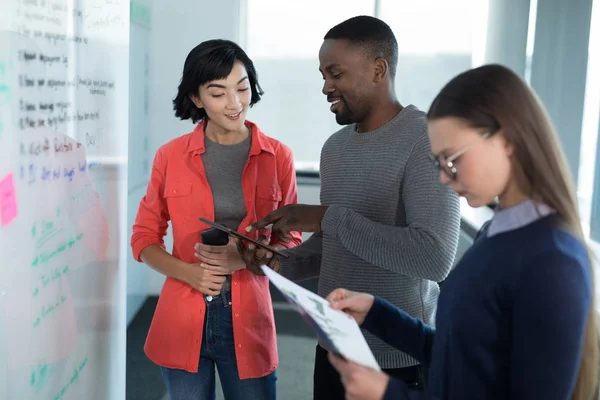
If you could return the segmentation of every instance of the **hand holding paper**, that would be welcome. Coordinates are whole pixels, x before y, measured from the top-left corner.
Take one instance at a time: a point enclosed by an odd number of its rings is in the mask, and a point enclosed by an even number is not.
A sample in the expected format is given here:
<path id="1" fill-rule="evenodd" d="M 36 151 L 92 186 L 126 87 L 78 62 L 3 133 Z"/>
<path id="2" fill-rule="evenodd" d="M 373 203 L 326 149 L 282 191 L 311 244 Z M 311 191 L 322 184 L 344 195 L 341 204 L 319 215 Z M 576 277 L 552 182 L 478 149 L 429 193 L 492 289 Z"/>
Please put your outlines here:
<path id="1" fill-rule="evenodd" d="M 360 325 L 363 323 L 374 302 L 374 296 L 370 294 L 355 292 L 340 288 L 333 291 L 327 296 L 327 300 L 330 302 L 333 309 L 340 310 L 351 316 Z"/>
<path id="2" fill-rule="evenodd" d="M 296 309 L 310 326 L 314 329 L 330 350 L 351 361 L 377 371 L 381 370 L 365 340 L 357 323 L 353 318 L 342 311 L 332 308 L 327 300 L 288 280 L 266 266 L 261 266 L 262 270 L 272 283 L 281 291 L 284 296 Z"/>
<path id="3" fill-rule="evenodd" d="M 332 365 L 339 373 L 346 392 L 346 399 L 351 400 L 380 400 L 384 398 L 384 395 L 389 382 L 389 376 L 382 371 L 378 371 L 362 366 L 350 361 L 343 360 L 329 353 L 328 359 Z"/>

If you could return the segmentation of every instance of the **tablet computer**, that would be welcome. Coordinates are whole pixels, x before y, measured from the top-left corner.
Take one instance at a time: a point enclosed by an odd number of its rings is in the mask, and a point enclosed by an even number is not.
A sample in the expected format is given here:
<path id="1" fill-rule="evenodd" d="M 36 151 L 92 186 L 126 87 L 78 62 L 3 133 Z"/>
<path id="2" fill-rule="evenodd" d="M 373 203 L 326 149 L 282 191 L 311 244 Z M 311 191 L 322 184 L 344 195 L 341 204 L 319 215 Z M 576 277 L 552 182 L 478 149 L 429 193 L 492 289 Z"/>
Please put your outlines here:
<path id="1" fill-rule="evenodd" d="M 208 220 L 204 218 L 200 217 L 200 221 L 212 227 L 220 230 L 227 233 L 232 236 L 236 237 L 239 239 L 247 241 L 256 245 L 257 246 L 267 250 L 284 258 L 288 258 L 288 256 L 280 251 L 272 247 L 254 239 L 240 233 L 225 226 Z"/>

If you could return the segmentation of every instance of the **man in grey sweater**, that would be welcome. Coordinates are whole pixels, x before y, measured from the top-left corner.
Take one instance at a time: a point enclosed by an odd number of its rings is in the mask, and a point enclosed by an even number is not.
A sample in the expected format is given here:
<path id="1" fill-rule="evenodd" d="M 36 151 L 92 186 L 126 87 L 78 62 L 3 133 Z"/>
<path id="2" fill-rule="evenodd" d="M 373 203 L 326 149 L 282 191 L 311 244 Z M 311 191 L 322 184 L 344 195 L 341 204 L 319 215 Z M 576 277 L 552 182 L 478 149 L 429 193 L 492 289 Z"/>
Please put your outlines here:
<path id="1" fill-rule="evenodd" d="M 396 98 L 394 80 L 398 57 L 397 42 L 389 26 L 379 19 L 361 16 L 349 19 L 332 28 L 325 36 L 319 55 L 321 72 L 324 80 L 323 91 L 339 124 L 345 126 L 329 138 L 322 149 L 320 166 L 321 180 L 321 206 L 307 205 L 290 205 L 280 209 L 252 225 L 251 229 L 258 230 L 272 225 L 272 232 L 285 239 L 291 231 L 315 232 L 308 240 L 297 247 L 285 251 L 290 259 L 270 259 L 271 254 L 253 248 L 247 255 L 249 269 L 267 262 L 285 276 L 296 281 L 319 276 L 318 294 L 324 297 L 338 287 L 379 295 L 428 324 L 432 325 L 439 291 L 438 283 L 444 279 L 452 266 L 458 242 L 460 219 L 459 200 L 449 187 L 440 183 L 439 173 L 431 163 L 425 113 L 411 105 L 403 107 Z M 366 332 L 365 336 L 378 362 L 386 372 L 417 387 L 422 384 L 418 362 Z M 314 379 L 314 399 L 344 399 L 344 390 L 338 374 L 328 361 L 326 350 L 317 345 Z"/>

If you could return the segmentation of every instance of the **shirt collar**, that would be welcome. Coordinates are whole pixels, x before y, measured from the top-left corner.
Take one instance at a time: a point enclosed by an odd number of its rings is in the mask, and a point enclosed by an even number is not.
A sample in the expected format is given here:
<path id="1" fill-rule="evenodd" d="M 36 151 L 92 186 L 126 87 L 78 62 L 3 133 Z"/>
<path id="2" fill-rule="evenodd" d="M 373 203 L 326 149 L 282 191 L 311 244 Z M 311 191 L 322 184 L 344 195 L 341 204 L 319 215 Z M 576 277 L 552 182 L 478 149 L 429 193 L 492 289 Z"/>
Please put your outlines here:
<path id="1" fill-rule="evenodd" d="M 257 125 L 250 121 L 246 120 L 244 125 L 250 128 L 251 140 L 250 155 L 257 155 L 262 151 L 268 152 L 274 155 L 274 150 L 267 136 L 259 129 Z M 203 154 L 205 150 L 205 131 L 206 121 L 201 120 L 196 126 L 190 137 L 186 152 L 190 152 L 199 154 Z"/>
<path id="2" fill-rule="evenodd" d="M 487 237 L 489 237 L 505 232 L 517 229 L 523 227 L 555 212 L 556 211 L 544 204 L 536 203 L 530 199 L 510 208 L 496 210 L 487 230 Z"/>

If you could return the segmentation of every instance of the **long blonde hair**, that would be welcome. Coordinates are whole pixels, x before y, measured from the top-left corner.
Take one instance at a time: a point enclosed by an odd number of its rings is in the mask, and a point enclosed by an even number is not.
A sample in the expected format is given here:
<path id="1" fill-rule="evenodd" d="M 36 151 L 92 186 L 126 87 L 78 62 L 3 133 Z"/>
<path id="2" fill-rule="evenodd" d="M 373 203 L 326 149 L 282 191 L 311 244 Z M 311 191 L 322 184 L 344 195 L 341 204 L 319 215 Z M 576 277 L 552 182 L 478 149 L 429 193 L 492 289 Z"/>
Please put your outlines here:
<path id="1" fill-rule="evenodd" d="M 507 68 L 500 65 L 486 65 L 460 74 L 447 84 L 433 102 L 427 117 L 433 119 L 444 117 L 458 117 L 467 121 L 474 127 L 495 131 L 501 129 L 505 138 L 513 147 L 513 167 L 519 188 L 534 200 L 547 205 L 555 210 L 565 227 L 585 243 L 585 239 L 582 229 L 572 177 L 552 123 L 544 107 L 536 95 L 520 77 Z M 587 321 L 583 348 L 577 382 L 572 396 L 572 400 L 589 400 L 597 398 L 600 366 L 599 351 L 599 341 L 594 290 L 592 286 L 592 302 Z M 592 280 L 594 276 L 592 254 L 588 246 L 588 251 Z"/>

